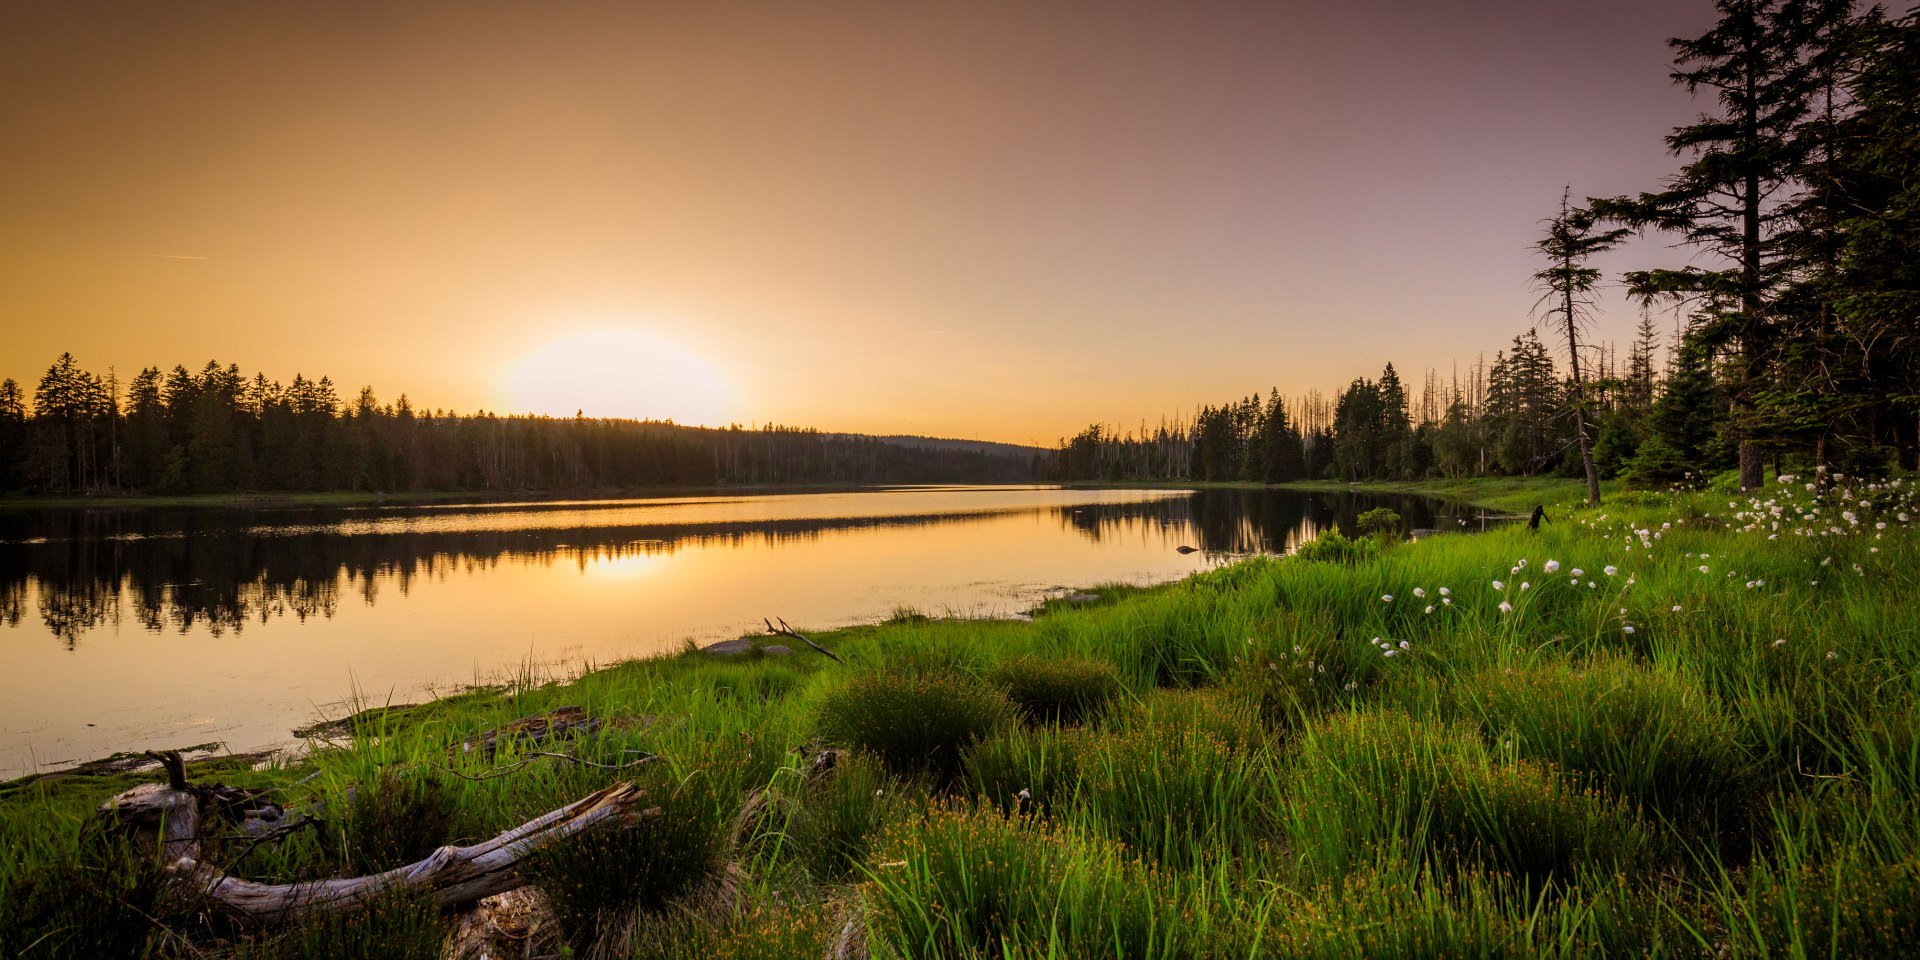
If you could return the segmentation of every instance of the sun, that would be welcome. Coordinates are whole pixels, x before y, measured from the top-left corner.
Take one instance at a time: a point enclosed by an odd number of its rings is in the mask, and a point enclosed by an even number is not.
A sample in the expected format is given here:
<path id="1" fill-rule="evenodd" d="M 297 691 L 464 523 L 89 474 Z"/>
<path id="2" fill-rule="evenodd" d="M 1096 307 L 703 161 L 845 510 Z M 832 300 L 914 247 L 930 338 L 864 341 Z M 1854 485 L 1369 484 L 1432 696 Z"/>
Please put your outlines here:
<path id="1" fill-rule="evenodd" d="M 572 416 L 578 411 L 588 416 L 664 420 L 689 425 L 725 426 L 733 411 L 734 391 L 727 378 L 716 365 L 678 343 L 642 329 L 608 328 L 568 333 L 513 361 L 502 382 L 509 412 Z"/>

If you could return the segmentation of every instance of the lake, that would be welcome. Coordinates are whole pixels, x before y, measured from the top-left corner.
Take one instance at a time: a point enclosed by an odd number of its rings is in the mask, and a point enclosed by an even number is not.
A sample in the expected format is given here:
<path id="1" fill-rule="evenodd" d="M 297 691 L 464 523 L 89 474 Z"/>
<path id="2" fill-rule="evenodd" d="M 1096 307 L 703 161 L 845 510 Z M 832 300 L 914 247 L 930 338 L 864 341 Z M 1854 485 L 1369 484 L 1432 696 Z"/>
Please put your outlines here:
<path id="1" fill-rule="evenodd" d="M 221 741 L 237 752 L 291 741 L 292 728 L 342 713 L 354 694 L 375 702 L 411 702 L 526 670 L 553 674 L 742 635 L 777 616 L 803 629 L 880 621 L 901 610 L 964 617 L 1020 616 L 1048 597 L 1104 583 L 1162 583 L 1252 552 L 1285 552 L 1373 506 L 1393 507 L 1413 527 L 1452 529 L 1483 522 L 1473 509 L 1417 497 L 1245 490 L 1089 489 L 997 486 L 885 488 L 847 492 L 729 493 L 639 499 L 338 508 L 99 508 L 0 510 L 0 763 L 0 776 L 52 768 L 113 753 Z"/>

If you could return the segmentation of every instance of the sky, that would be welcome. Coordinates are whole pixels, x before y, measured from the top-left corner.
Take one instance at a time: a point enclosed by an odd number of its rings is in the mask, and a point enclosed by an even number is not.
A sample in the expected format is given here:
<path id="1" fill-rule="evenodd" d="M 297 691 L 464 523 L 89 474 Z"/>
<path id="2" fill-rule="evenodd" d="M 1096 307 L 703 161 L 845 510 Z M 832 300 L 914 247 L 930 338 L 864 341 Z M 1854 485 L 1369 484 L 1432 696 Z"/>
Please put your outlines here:
<path id="1" fill-rule="evenodd" d="M 9 3 L 0 16 L 0 375 L 31 384 L 63 350 L 94 371 L 232 363 L 286 381 L 299 372 L 422 407 L 797 425 L 1049 444 L 1096 421 L 1129 425 L 1258 391 L 1330 391 L 1391 361 L 1416 386 L 1423 368 L 1466 368 L 1532 325 L 1534 242 L 1569 184 L 1579 197 L 1650 190 L 1677 167 L 1660 138 L 1702 108 L 1669 80 L 1668 36 L 1699 34 L 1714 20 L 1709 0 L 1545 0 L 1208 3 L 251 3 Z M 1597 263 L 1607 271 L 1686 260 L 1653 237 Z M 1593 332 L 1625 344 L 1639 314 L 1610 296 Z"/>

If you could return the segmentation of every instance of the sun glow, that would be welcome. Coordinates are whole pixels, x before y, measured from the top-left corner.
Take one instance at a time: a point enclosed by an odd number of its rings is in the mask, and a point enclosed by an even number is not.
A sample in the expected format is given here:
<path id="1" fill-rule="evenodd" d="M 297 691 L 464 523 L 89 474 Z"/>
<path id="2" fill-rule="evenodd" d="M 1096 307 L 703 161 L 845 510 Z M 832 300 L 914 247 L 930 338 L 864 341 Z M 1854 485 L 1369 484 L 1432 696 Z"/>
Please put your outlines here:
<path id="1" fill-rule="evenodd" d="M 734 397 L 732 386 L 717 366 L 681 345 L 644 330 L 617 328 L 569 333 L 515 360 L 502 382 L 508 411 L 570 417 L 578 411 L 588 416 L 667 420 L 682 424 L 720 426 L 729 423 Z"/>

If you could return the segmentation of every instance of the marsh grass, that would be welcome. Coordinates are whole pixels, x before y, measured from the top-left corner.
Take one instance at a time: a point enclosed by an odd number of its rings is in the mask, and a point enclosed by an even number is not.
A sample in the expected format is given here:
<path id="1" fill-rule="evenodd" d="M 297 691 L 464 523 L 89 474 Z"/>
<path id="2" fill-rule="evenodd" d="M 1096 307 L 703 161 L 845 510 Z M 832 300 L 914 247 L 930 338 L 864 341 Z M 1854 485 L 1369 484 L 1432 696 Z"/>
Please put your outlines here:
<path id="1" fill-rule="evenodd" d="M 911 671 L 872 671 L 852 678 L 828 695 L 820 707 L 822 730 L 831 739 L 874 753 L 894 772 L 905 775 L 926 774 L 941 783 L 951 782 L 960 773 L 965 748 L 1013 723 L 1017 709 L 998 688 L 972 676 L 945 668 Z"/>
<path id="2" fill-rule="evenodd" d="M 452 929 L 451 921 L 426 897 L 387 894 L 357 911 L 323 914 L 242 939 L 233 954 L 234 960 L 437 960 Z"/>
<path id="3" fill-rule="evenodd" d="M 1299 749 L 1287 773 L 1290 841 L 1310 873 L 1331 880 L 1382 848 L 1400 848 L 1435 866 L 1466 865 L 1542 881 L 1572 879 L 1582 867 L 1606 873 L 1638 870 L 1654 860 L 1654 839 L 1648 827 L 1625 806 L 1602 792 L 1573 784 L 1553 767 L 1528 760 L 1503 760 L 1490 751 L 1476 731 L 1463 726 L 1421 721 L 1397 710 L 1343 713 L 1302 732 Z"/>
<path id="4" fill-rule="evenodd" d="M 1031 623 L 911 619 L 815 635 L 843 657 L 671 658 L 624 663 L 554 683 L 530 669 L 505 687 L 358 717 L 350 739 L 278 768 L 211 768 L 204 778 L 269 789 L 288 810 L 324 809 L 326 826 L 253 851 L 238 873 L 265 882 L 318 879 L 493 835 L 618 780 L 639 780 L 664 814 L 635 830 L 553 850 L 534 866 L 571 950 L 643 957 L 821 957 L 830 945 L 865 944 L 875 957 L 1810 957 L 1911 955 L 1920 835 L 1920 540 L 1910 482 L 1818 497 L 1797 484 L 1747 498 L 1721 493 L 1632 493 L 1595 510 L 1552 500 L 1577 482 L 1466 486 L 1513 504 L 1547 501 L 1553 524 L 1403 544 L 1324 538 L 1298 556 L 1240 561 L 1157 589 L 1103 590 L 1099 604 L 1049 603 Z M 334 956 L 433 939 L 421 915 L 398 906 L 325 930 L 253 932 L 203 922 L 195 908 L 161 898 L 154 865 L 86 829 L 100 800 L 150 774 L 16 784 L 0 800 L 0 956 Z M 490 756 L 448 748 L 491 727 L 564 705 L 610 720 L 596 732 L 535 749 L 511 742 Z M 247 843 L 209 842 L 212 864 L 227 868 Z M 846 751 L 824 775 L 814 761 L 828 748 Z"/>
<path id="5" fill-rule="evenodd" d="M 141 957 L 158 926 L 165 878 L 158 860 L 135 849 L 129 839 L 88 824 L 75 833 L 71 846 L 54 854 L 63 858 L 32 870 L 16 870 L 0 890 L 0 956 L 19 958 Z"/>
<path id="6" fill-rule="evenodd" d="M 327 849 L 332 853 L 341 872 L 348 874 L 377 873 L 420 860 L 451 840 L 456 807 L 435 767 L 383 770 L 352 790 L 339 817 L 329 820 Z"/>
<path id="7" fill-rule="evenodd" d="M 1147 958 L 1185 956 L 1175 910 L 1155 892 L 1156 875 L 1116 844 L 1024 816 L 1007 817 L 995 809 L 936 804 L 921 821 L 901 825 L 884 840 L 871 884 L 874 911 L 868 931 L 883 955 L 959 957 L 1016 956 L 1118 956 Z"/>
<path id="8" fill-rule="evenodd" d="M 1115 666 L 1108 660 L 1085 657 L 1052 658 L 1028 655 L 997 665 L 988 678 L 1002 687 L 1028 723 L 1041 724 L 1079 724 L 1095 717 L 1126 690 Z"/>
<path id="9" fill-rule="evenodd" d="M 1614 653 L 1576 661 L 1556 661 L 1520 669 L 1486 669 L 1455 684 L 1462 713 L 1479 723 L 1487 739 L 1515 756 L 1553 764 L 1567 773 L 1585 776 L 1591 786 L 1627 798 L 1685 831 L 1698 827 L 1708 837 L 1729 829 L 1742 834 L 1751 815 L 1762 809 L 1767 787 L 1751 755 L 1751 747 L 1734 717 L 1695 680 L 1676 668 L 1639 665 Z"/>

